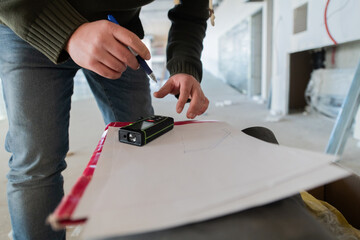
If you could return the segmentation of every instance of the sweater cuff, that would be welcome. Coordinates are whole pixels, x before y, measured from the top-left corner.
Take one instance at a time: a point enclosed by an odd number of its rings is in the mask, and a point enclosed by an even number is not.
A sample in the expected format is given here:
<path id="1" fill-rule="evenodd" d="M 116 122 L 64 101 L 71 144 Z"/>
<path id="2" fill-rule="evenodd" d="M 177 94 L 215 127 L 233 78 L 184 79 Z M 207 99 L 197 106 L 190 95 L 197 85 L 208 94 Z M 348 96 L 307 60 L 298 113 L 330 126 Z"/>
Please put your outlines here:
<path id="1" fill-rule="evenodd" d="M 26 40 L 49 58 L 52 62 L 57 63 L 63 62 L 70 57 L 64 49 L 65 46 L 72 33 L 82 24 L 88 21 L 81 15 L 65 0 L 56 0 L 50 2 L 44 9 L 43 11 L 31 26 L 27 35 L 26 36 Z"/>
<path id="2" fill-rule="evenodd" d="M 202 74 L 201 72 L 199 73 L 196 67 L 193 65 L 183 61 L 181 61 L 174 63 L 174 59 L 173 62 L 173 64 L 169 62 L 167 67 L 170 73 L 170 76 L 172 76 L 179 73 L 185 73 L 193 76 L 199 83 L 201 82 Z"/>

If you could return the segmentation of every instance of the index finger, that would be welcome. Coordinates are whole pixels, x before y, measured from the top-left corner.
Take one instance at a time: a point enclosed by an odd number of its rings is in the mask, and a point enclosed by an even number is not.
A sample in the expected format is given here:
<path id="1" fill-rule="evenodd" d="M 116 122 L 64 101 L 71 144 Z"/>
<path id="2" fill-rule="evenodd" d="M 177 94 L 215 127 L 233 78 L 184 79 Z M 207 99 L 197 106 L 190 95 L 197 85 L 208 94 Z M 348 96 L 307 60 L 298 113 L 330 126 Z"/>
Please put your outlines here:
<path id="1" fill-rule="evenodd" d="M 116 39 L 120 42 L 126 46 L 130 47 L 131 49 L 143 58 L 147 60 L 149 60 L 151 56 L 149 51 L 147 47 L 146 46 L 137 35 L 127 29 L 115 24 L 116 27 L 114 29 L 113 34 Z"/>

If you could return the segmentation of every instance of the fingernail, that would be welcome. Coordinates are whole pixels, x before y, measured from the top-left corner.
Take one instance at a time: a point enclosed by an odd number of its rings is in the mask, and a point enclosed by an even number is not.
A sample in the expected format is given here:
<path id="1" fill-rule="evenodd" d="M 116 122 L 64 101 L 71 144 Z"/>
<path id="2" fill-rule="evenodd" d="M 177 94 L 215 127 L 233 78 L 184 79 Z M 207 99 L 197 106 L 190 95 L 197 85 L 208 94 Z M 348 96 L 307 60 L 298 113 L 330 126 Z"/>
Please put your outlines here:
<path id="1" fill-rule="evenodd" d="M 183 110 L 183 107 L 179 107 L 177 110 L 178 114 L 179 113 Z"/>
<path id="2" fill-rule="evenodd" d="M 192 118 L 190 119 L 195 118 L 195 114 L 191 113 L 189 114 L 189 118 Z"/>
<path id="3" fill-rule="evenodd" d="M 145 57 L 146 59 L 150 59 L 151 58 L 151 54 L 149 53 L 147 53 Z"/>

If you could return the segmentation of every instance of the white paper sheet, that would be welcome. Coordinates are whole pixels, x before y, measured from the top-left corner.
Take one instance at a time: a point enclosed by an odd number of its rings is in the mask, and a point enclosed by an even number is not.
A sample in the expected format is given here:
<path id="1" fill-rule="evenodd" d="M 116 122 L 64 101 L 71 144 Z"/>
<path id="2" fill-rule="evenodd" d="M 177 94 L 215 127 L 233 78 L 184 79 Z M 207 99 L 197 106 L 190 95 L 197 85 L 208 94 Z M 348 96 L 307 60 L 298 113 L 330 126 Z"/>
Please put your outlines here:
<path id="1" fill-rule="evenodd" d="M 266 143 L 245 134 L 224 123 L 198 123 L 174 127 L 172 131 L 142 147 L 132 146 L 118 142 L 118 128 L 110 128 L 95 174 L 75 213 L 75 217 L 86 216 L 90 219 L 85 228 L 84 237 L 90 239 L 156 230 L 208 219 L 274 201 L 293 194 L 303 189 L 310 188 L 348 175 L 346 171 L 330 165 L 335 159 L 331 156 Z"/>

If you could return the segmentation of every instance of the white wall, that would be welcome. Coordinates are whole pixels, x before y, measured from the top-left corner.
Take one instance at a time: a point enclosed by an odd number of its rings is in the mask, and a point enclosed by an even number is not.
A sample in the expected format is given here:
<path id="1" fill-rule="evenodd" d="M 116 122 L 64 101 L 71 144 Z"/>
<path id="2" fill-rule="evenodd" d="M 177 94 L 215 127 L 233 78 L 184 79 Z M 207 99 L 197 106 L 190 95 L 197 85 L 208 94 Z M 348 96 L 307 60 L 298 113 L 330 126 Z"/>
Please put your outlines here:
<path id="1" fill-rule="evenodd" d="M 337 46 L 334 53 L 333 52 L 333 47 L 329 47 L 325 48 L 326 50 L 326 59 L 325 64 L 326 68 L 356 68 L 360 60 L 360 40 L 356 41 L 354 41 L 349 43 L 345 43 Z M 332 55 L 335 54 L 334 62 L 333 66 L 332 59 Z"/>
<path id="2" fill-rule="evenodd" d="M 269 98 L 271 82 L 272 74 L 272 57 L 273 35 L 273 0 L 265 0 L 263 7 L 263 21 L 262 50 L 262 72 L 261 76 L 262 78 L 261 83 L 262 81 L 261 88 L 261 98 L 264 100 L 268 100 Z"/>
<path id="3" fill-rule="evenodd" d="M 205 69 L 209 71 L 216 76 L 222 78 L 221 74 L 218 69 L 219 49 L 219 37 L 221 36 L 243 20 L 261 9 L 263 3 L 243 3 L 238 0 L 224 0 L 221 4 L 215 11 L 215 27 L 211 26 L 209 21 L 205 40 L 204 41 L 204 48 L 202 56 L 203 65 Z"/>
<path id="4" fill-rule="evenodd" d="M 292 0 L 292 9 L 293 9 L 307 2 L 308 4 L 308 18 L 307 31 L 300 33 L 294 35 L 291 40 L 291 52 L 295 52 L 327 46 L 333 44 L 326 31 L 324 18 L 325 8 L 327 0 Z M 360 28 L 358 27 L 360 22 L 360 0 L 331 0 L 328 7 L 327 14 L 327 20 L 330 33 L 339 44 L 360 39 Z"/>
<path id="5" fill-rule="evenodd" d="M 289 53 L 291 45 L 290 42 L 290 38 L 292 30 L 292 5 L 291 1 L 287 0 L 274 0 L 273 11 L 273 34 L 272 75 L 271 82 L 272 90 L 271 113 L 278 115 L 282 115 L 287 114 L 288 110 L 289 74 Z"/>

